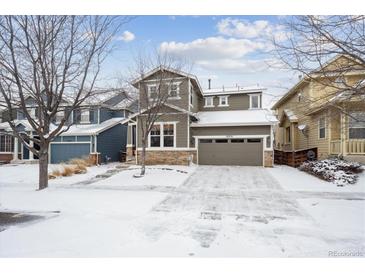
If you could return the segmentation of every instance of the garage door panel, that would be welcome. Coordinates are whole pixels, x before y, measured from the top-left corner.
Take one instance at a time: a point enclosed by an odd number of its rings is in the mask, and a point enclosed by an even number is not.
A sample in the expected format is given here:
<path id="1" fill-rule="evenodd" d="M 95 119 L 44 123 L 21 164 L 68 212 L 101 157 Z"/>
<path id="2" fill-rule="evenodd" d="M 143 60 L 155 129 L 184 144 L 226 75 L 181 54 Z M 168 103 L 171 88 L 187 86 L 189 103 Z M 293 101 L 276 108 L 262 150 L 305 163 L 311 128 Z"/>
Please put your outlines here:
<path id="1" fill-rule="evenodd" d="M 198 154 L 199 160 L 199 164 L 214 165 L 230 165 L 253 166 L 262 166 L 263 162 L 263 144 L 262 139 L 257 140 L 249 143 L 245 138 L 244 142 L 240 142 L 216 143 L 214 141 L 210 143 L 204 142 L 205 143 L 199 142 L 199 148 Z"/>
<path id="2" fill-rule="evenodd" d="M 56 163 L 65 162 L 73 158 L 81 158 L 90 154 L 90 145 L 88 142 L 87 144 L 83 143 L 84 144 L 76 143 L 73 144 L 67 143 L 63 144 L 51 144 L 51 163 Z"/>

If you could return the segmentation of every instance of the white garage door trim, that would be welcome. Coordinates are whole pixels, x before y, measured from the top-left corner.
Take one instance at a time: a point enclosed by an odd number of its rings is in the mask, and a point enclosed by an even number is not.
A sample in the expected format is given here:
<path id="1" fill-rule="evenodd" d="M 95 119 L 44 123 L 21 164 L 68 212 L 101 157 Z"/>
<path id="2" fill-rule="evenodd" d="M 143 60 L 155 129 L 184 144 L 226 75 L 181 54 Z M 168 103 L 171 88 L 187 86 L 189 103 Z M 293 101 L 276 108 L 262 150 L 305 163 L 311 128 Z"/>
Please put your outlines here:
<path id="1" fill-rule="evenodd" d="M 262 160 L 262 166 L 264 166 L 265 156 L 264 154 L 265 150 L 271 150 L 270 148 L 266 148 L 266 138 L 271 136 L 269 135 L 201 135 L 197 136 L 193 136 L 195 139 L 195 146 L 197 153 L 197 157 L 196 155 L 197 161 L 198 166 L 199 164 L 199 151 L 198 147 L 199 143 L 199 139 L 243 139 L 258 138 L 263 139 Z"/>

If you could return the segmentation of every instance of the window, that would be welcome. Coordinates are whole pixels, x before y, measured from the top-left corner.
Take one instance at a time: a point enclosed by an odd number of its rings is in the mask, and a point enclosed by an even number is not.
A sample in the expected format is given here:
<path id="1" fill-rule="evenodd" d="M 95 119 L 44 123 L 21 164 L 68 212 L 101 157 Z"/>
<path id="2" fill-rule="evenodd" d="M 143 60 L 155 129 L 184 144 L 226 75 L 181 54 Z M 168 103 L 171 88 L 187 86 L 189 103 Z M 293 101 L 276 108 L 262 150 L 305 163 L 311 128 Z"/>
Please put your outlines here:
<path id="1" fill-rule="evenodd" d="M 6 135 L 0 135 L 0 152 L 13 152 L 14 148 L 14 138 L 12 136 Z"/>
<path id="2" fill-rule="evenodd" d="M 28 109 L 29 114 L 31 118 L 35 119 L 36 117 L 36 109 L 35 108 L 32 108 Z"/>
<path id="3" fill-rule="evenodd" d="M 148 85 L 148 95 L 150 99 L 154 99 L 158 97 L 158 90 L 156 85 Z"/>
<path id="4" fill-rule="evenodd" d="M 260 143 L 261 141 L 262 140 L 257 138 L 253 139 L 254 138 L 250 139 L 247 139 L 247 142 L 250 143 Z"/>
<path id="5" fill-rule="evenodd" d="M 179 98 L 179 83 L 172 83 L 169 88 L 169 94 L 170 98 Z"/>
<path id="6" fill-rule="evenodd" d="M 60 110 L 62 111 L 58 111 L 56 114 L 56 118 L 55 116 L 56 122 L 56 123 L 60 123 L 61 121 L 64 117 L 64 110 Z"/>
<path id="7" fill-rule="evenodd" d="M 219 106 L 228 106 L 228 96 L 220 96 L 219 99 Z"/>
<path id="8" fill-rule="evenodd" d="M 350 114 L 349 119 L 349 138 L 352 139 L 365 139 L 365 112 L 354 112 Z"/>
<path id="9" fill-rule="evenodd" d="M 285 142 L 286 144 L 290 144 L 291 142 L 291 131 L 290 127 L 291 126 L 285 128 Z"/>
<path id="10" fill-rule="evenodd" d="M 266 147 L 267 149 L 271 148 L 271 136 L 267 136 L 266 139 Z"/>
<path id="11" fill-rule="evenodd" d="M 217 139 L 216 138 L 215 143 L 228 143 L 228 139 Z"/>
<path id="12" fill-rule="evenodd" d="M 298 102 L 301 102 L 302 98 L 302 94 L 300 93 L 299 92 L 297 99 Z"/>
<path id="13" fill-rule="evenodd" d="M 173 147 L 174 145 L 174 125 L 172 124 L 164 124 L 163 127 L 164 131 L 163 132 L 163 146 L 166 147 Z"/>
<path id="14" fill-rule="evenodd" d="M 230 139 L 231 143 L 244 143 L 244 139 L 231 139 L 231 141 Z"/>
<path id="15" fill-rule="evenodd" d="M 260 95 L 256 94 L 254 95 L 250 95 L 250 108 L 252 109 L 256 109 L 260 108 Z"/>
<path id="16" fill-rule="evenodd" d="M 214 106 L 213 101 L 213 97 L 205 97 L 205 107 L 213 107 Z"/>
<path id="17" fill-rule="evenodd" d="M 160 139 L 161 139 L 160 125 L 154 125 L 150 133 L 150 147 L 160 147 L 161 145 Z"/>
<path id="18" fill-rule="evenodd" d="M 159 123 L 154 125 L 150 133 L 150 147 L 174 147 L 175 145 L 175 124 L 171 123 Z"/>
<path id="19" fill-rule="evenodd" d="M 321 139 L 326 138 L 326 121 L 324 117 L 321 117 L 318 122 L 319 132 L 319 138 Z"/>
<path id="20" fill-rule="evenodd" d="M 214 141 L 211 139 L 200 139 L 200 143 L 211 143 Z"/>
<path id="21" fill-rule="evenodd" d="M 90 114 L 89 109 L 82 109 L 81 112 L 81 119 L 80 123 L 89 123 L 90 121 Z"/>
<path id="22" fill-rule="evenodd" d="M 19 110 L 17 112 L 17 120 L 20 120 L 25 119 L 25 116 L 23 112 Z"/>
<path id="23" fill-rule="evenodd" d="M 194 88 L 190 87 L 190 105 L 193 105 L 193 89 Z"/>

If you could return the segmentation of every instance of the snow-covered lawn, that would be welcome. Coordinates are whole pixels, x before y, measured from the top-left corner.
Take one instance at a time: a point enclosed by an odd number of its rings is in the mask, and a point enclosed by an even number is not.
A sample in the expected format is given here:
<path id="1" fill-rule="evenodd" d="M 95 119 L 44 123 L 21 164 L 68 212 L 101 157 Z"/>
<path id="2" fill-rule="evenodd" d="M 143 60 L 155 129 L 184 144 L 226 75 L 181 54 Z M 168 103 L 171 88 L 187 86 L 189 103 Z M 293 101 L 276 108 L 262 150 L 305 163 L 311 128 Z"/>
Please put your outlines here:
<path id="1" fill-rule="evenodd" d="M 340 187 L 335 184 L 322 180 L 312 175 L 306 173 L 295 168 L 290 167 L 285 165 L 280 165 L 273 168 L 267 169 L 272 176 L 277 180 L 284 189 L 292 191 L 308 191 L 312 192 L 314 191 L 337 192 L 365 192 L 365 171 L 359 175 L 358 182 L 352 185 L 350 184 Z"/>
<path id="2" fill-rule="evenodd" d="M 87 174 L 51 180 L 49 189 L 37 192 L 37 166 L 24 165 L 14 166 L 0 166 L 0 211 L 19 212 L 28 212 L 46 216 L 45 219 L 8 227 L 0 233 L 0 257 L 55 257 L 138 256 L 234 256 L 261 257 L 265 256 L 286 257 L 327 256 L 329 251 L 363 251 L 365 247 L 365 179 L 364 174 L 356 185 L 347 185 L 341 188 L 289 167 L 281 166 L 268 169 L 257 167 L 204 167 L 156 166 L 148 168 L 144 178 L 133 178 L 138 171 L 135 166 L 122 170 L 110 177 L 87 184 L 82 183 L 99 174 L 104 174 L 116 169 L 114 164 L 104 166 L 90 167 Z M 48 211 L 61 211 L 49 216 Z"/>

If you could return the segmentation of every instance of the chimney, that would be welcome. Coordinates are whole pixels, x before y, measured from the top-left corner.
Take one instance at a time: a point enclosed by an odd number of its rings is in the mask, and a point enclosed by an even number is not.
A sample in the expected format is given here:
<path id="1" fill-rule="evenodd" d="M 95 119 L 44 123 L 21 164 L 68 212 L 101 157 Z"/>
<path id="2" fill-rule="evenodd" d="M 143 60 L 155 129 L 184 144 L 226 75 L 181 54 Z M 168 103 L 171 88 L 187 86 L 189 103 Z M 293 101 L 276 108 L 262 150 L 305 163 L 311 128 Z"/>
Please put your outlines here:
<path id="1" fill-rule="evenodd" d="M 210 91 L 211 87 L 211 79 L 208 79 L 208 88 Z"/>

